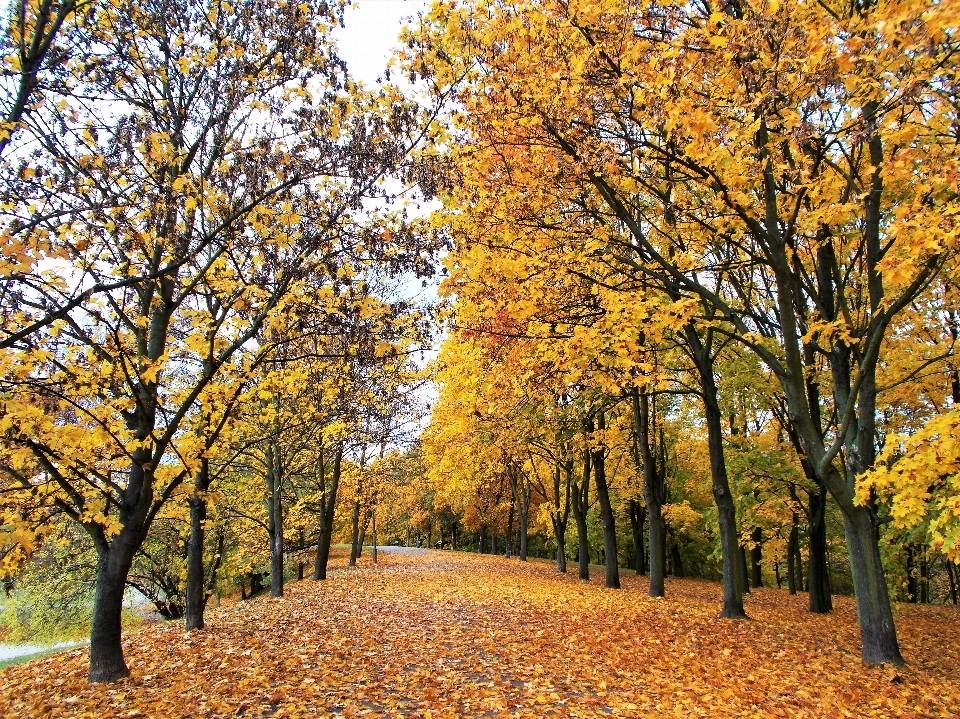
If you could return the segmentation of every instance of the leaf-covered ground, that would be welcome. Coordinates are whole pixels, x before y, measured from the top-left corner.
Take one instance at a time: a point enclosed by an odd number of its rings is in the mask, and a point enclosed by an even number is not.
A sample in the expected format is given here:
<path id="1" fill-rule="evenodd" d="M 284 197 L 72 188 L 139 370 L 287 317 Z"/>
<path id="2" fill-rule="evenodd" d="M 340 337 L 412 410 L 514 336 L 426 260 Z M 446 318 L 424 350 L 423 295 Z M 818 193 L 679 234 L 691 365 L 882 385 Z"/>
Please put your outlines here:
<path id="1" fill-rule="evenodd" d="M 645 579 L 625 575 L 623 591 L 605 590 L 599 575 L 591 585 L 554 574 L 549 565 L 442 552 L 413 555 L 382 553 L 380 566 L 372 567 L 366 554 L 359 569 L 339 572 L 322 584 L 306 580 L 289 586 L 284 599 L 259 598 L 210 611 L 208 631 L 188 634 L 177 624 L 147 626 L 126 637 L 125 650 L 132 677 L 106 687 L 85 684 L 86 648 L 0 671 L 0 717 L 281 717 L 378 716 L 440 717 L 737 716 L 876 717 L 960 716 L 960 614 L 955 607 L 901 607 L 897 624 L 908 668 L 869 668 L 860 663 L 853 601 L 841 597 L 832 616 L 811 616 L 804 611 L 805 597 L 772 590 L 756 590 L 746 601 L 753 622 L 719 620 L 720 585 L 692 580 L 669 580 L 667 600 L 648 599 Z"/>

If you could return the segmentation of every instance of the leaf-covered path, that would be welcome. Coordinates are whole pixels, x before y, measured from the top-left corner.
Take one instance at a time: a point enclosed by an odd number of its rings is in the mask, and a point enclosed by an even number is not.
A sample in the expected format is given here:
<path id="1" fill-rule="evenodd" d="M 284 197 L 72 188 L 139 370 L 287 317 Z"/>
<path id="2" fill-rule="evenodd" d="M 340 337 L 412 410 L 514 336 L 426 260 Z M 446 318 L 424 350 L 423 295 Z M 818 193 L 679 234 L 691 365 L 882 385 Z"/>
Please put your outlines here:
<path id="1" fill-rule="evenodd" d="M 0 717 L 319 717 L 364 715 L 382 717 L 792 716 L 960 716 L 960 614 L 955 607 L 904 607 L 897 622 L 908 667 L 902 670 L 868 668 L 860 663 L 853 602 L 839 597 L 832 617 L 813 616 L 803 612 L 806 598 L 772 590 L 756 590 L 746 601 L 753 622 L 719 620 L 720 586 L 691 580 L 669 580 L 667 600 L 647 599 L 644 578 L 624 577 L 624 591 L 604 590 L 600 584 L 555 575 L 549 564 L 431 551 L 421 555 L 382 553 L 380 566 L 372 567 L 366 554 L 359 569 L 337 572 L 323 584 L 306 580 L 289 586 L 282 601 L 263 598 L 231 604 L 210 612 L 208 631 L 186 634 L 180 624 L 152 625 L 126 637 L 125 648 L 133 677 L 114 685 L 86 685 L 85 648 L 0 671 Z"/>

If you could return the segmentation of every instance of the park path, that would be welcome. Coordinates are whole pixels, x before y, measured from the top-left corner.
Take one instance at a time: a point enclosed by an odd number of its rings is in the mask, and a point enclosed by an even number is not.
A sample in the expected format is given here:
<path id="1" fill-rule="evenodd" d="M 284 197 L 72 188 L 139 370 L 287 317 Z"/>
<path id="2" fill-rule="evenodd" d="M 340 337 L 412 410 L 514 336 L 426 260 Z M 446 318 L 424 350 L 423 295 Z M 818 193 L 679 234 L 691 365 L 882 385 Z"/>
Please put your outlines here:
<path id="1" fill-rule="evenodd" d="M 751 622 L 720 620 L 720 586 L 707 582 L 669 579 L 667 600 L 649 599 L 644 579 L 625 575 L 623 591 L 604 590 L 600 576 L 591 584 L 554 574 L 551 564 L 436 551 L 404 552 L 385 550 L 374 568 L 366 551 L 356 570 L 338 565 L 327 582 L 302 581 L 288 587 L 285 598 L 227 602 L 210 614 L 209 630 L 186 634 L 178 623 L 147 627 L 124 640 L 132 678 L 108 687 L 85 684 L 86 650 L 75 650 L 0 672 L 0 716 L 21 717 L 206 717 L 496 717 L 785 716 L 824 717 L 959 716 L 957 643 L 960 615 L 951 607 L 908 608 L 897 621 L 910 667 L 902 671 L 860 665 L 852 601 L 839 597 L 833 616 L 811 616 L 804 611 L 805 597 L 772 590 L 757 590 L 747 599 Z"/>
<path id="2" fill-rule="evenodd" d="M 51 651 L 64 650 L 85 643 L 80 641 L 67 641 L 48 644 L 35 644 L 31 643 L 21 644 L 0 644 L 0 662 L 7 660 L 39 653 Z"/>

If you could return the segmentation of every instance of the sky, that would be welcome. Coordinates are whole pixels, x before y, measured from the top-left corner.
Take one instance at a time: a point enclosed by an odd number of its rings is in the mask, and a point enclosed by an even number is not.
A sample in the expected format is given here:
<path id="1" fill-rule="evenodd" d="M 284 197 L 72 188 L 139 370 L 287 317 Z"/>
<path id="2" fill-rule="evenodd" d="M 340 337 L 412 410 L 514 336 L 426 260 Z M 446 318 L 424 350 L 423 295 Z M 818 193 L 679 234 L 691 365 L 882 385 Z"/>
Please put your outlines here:
<path id="1" fill-rule="evenodd" d="M 349 73 L 369 86 L 374 84 L 378 76 L 382 76 L 392 50 L 396 45 L 404 18 L 417 15 L 418 12 L 425 12 L 430 3 L 426 0 L 353 0 L 353 5 L 345 12 L 345 28 L 339 29 L 336 34 L 341 56 L 347 63 Z"/>
<path id="2" fill-rule="evenodd" d="M 349 74 L 369 87 L 373 87 L 378 77 L 382 77 L 405 20 L 427 10 L 430 4 L 429 0 L 352 0 L 352 6 L 345 11 L 344 27 L 337 30 L 335 35 L 340 57 L 346 61 Z M 403 291 L 412 299 L 432 301 L 436 299 L 436 281 L 423 288 L 419 279 L 412 278 Z M 431 385 L 420 389 L 421 400 L 432 405 L 436 400 L 436 389 Z M 432 351 L 424 352 L 418 364 L 431 360 L 436 356 L 442 337 L 437 337 Z M 403 78 L 395 74 L 391 79 L 403 88 L 404 84 Z M 420 210 L 425 213 L 437 206 L 433 203 L 429 203 Z"/>

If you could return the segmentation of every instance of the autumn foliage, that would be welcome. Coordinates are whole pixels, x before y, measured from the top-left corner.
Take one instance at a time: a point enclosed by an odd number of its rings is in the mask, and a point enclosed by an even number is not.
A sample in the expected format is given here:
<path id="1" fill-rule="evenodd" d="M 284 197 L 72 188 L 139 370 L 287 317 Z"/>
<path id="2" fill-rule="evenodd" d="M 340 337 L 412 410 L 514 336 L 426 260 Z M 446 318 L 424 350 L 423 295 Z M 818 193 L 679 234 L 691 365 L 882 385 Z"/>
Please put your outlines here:
<path id="1" fill-rule="evenodd" d="M 378 567 L 363 561 L 356 570 L 339 569 L 327 583 L 299 582 L 280 600 L 261 599 L 226 605 L 211 613 L 207 632 L 186 634 L 179 626 L 155 625 L 129 636 L 126 652 L 135 671 L 116 685 L 87 685 L 84 649 L 0 672 L 0 715 L 27 717 L 356 717 L 521 717 L 658 716 L 951 717 L 960 710 L 955 680 L 960 664 L 955 638 L 960 618 L 935 607 L 909 608 L 896 620 L 909 667 L 864 669 L 860 662 L 853 602 L 844 597 L 831 617 L 807 614 L 802 600 L 771 589 L 757 592 L 747 602 L 753 622 L 734 622 L 717 618 L 718 584 L 671 578 L 668 599 L 650 599 L 643 578 L 628 577 L 620 593 L 553 573 L 550 565 L 440 552 L 406 555 L 383 552 Z"/>
<path id="2" fill-rule="evenodd" d="M 437 0 L 403 30 L 391 68 L 370 88 L 352 78 L 334 42 L 351 0 L 150 0 L 144 3 L 14 0 L 0 46 L 7 94 L 0 107 L 0 571 L 20 629 L 56 613 L 30 596 L 65 596 L 60 615 L 90 626 L 90 651 L 47 660 L 37 683 L 10 678 L 10 712 L 71 715 L 109 704 L 119 712 L 222 715 L 710 713 L 847 715 L 956 714 L 954 632 L 960 600 L 960 297 L 956 282 L 960 243 L 960 5 L 936 0 L 729 0 Z M 121 615 L 131 587 L 184 629 L 150 627 L 123 642 Z M 474 551 L 529 563 L 439 554 L 377 553 L 382 544 Z M 91 683 L 124 681 L 111 691 L 77 684 L 84 655 Z"/>

